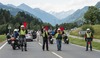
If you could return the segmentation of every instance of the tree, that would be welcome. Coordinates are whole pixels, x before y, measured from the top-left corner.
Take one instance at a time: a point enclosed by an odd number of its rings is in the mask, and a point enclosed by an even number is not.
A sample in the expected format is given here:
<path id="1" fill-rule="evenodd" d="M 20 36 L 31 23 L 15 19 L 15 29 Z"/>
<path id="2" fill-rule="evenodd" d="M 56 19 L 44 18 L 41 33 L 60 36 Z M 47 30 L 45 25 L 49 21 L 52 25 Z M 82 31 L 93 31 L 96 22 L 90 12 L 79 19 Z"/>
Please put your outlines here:
<path id="1" fill-rule="evenodd" d="M 99 18 L 98 18 L 100 14 L 99 13 L 99 9 L 94 6 L 90 6 L 88 9 L 88 10 L 84 15 L 85 20 L 88 24 L 92 24 L 92 25 L 98 22 L 95 22 L 99 19 L 100 19 L 100 18 Z"/>

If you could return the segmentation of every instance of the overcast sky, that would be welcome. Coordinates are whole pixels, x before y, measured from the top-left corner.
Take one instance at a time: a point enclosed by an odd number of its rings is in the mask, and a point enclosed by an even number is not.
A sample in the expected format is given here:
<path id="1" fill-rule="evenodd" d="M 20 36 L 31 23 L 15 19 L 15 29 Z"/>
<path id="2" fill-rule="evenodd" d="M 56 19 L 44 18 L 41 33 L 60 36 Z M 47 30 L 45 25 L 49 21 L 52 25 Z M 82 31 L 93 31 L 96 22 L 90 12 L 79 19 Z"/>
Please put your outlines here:
<path id="1" fill-rule="evenodd" d="M 37 7 L 48 12 L 49 11 L 53 11 L 58 12 L 63 11 L 74 10 L 82 8 L 85 6 L 89 6 L 94 5 L 99 1 L 100 1 L 100 0 L 0 0 L 1 3 L 6 4 L 12 4 L 16 6 L 20 5 L 20 4 L 24 3 L 29 6 L 33 8 L 37 8 Z"/>

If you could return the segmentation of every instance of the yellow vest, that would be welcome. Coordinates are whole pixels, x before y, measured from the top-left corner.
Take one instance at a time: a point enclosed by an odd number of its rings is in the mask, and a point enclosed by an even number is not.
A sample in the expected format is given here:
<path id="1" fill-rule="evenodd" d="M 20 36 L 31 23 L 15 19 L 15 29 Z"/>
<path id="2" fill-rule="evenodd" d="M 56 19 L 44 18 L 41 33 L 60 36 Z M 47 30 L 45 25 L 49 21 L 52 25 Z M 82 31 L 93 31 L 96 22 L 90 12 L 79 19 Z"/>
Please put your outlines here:
<path id="1" fill-rule="evenodd" d="M 46 30 L 46 34 L 48 38 L 48 32 Z M 45 32 L 43 32 L 43 37 L 45 37 Z"/>
<path id="2" fill-rule="evenodd" d="M 91 38 L 91 32 L 89 33 L 86 32 L 87 38 Z"/>
<path id="3" fill-rule="evenodd" d="M 56 33 L 55 36 L 56 40 L 57 38 L 59 33 Z M 60 32 L 60 34 L 61 34 L 61 33 Z"/>
<path id="4" fill-rule="evenodd" d="M 26 33 L 26 31 L 24 30 L 20 30 L 20 35 L 25 35 Z"/>

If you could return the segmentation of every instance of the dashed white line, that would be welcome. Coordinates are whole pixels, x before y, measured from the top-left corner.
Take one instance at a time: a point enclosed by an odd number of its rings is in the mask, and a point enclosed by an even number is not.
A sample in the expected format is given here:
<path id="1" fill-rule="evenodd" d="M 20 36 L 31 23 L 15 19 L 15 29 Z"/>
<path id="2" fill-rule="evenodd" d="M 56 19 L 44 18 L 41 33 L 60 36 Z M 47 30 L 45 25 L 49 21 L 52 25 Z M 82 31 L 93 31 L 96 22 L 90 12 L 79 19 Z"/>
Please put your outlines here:
<path id="1" fill-rule="evenodd" d="M 41 45 L 43 44 L 39 43 L 40 46 L 43 46 Z"/>
<path id="2" fill-rule="evenodd" d="M 63 57 L 54 52 L 51 53 L 53 54 L 60 58 L 64 58 Z"/>
<path id="3" fill-rule="evenodd" d="M 0 48 L 0 51 L 7 43 L 7 42 L 3 44 Z"/>
<path id="4" fill-rule="evenodd" d="M 51 53 L 60 58 L 64 58 L 63 57 L 54 52 L 51 52 Z M 43 46 L 41 45 L 43 44 L 39 43 L 40 46 Z"/>

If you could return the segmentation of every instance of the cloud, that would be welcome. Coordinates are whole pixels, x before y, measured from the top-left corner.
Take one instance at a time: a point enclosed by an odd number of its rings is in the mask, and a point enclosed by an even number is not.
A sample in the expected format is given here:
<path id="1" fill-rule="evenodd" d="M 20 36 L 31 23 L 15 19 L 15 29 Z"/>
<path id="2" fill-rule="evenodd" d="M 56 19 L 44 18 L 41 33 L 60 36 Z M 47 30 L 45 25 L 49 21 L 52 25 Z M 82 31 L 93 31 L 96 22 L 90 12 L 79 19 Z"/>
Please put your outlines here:
<path id="1" fill-rule="evenodd" d="M 95 5 L 99 0 L 0 0 L 1 3 L 8 4 L 12 4 L 16 6 L 20 5 L 20 4 L 24 3 L 33 8 L 36 8 L 37 7 L 42 9 L 46 11 L 57 11 L 55 12 L 63 11 L 67 11 L 72 9 L 76 10 L 77 9 L 83 8 L 85 6 Z"/>

